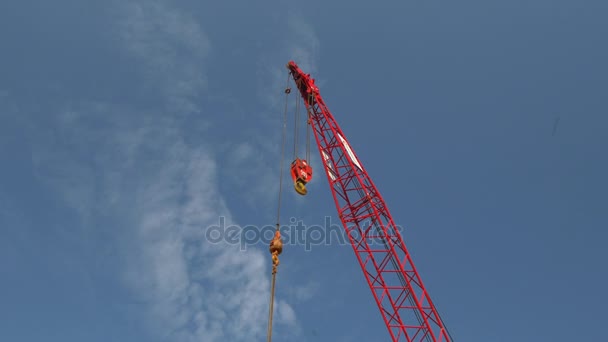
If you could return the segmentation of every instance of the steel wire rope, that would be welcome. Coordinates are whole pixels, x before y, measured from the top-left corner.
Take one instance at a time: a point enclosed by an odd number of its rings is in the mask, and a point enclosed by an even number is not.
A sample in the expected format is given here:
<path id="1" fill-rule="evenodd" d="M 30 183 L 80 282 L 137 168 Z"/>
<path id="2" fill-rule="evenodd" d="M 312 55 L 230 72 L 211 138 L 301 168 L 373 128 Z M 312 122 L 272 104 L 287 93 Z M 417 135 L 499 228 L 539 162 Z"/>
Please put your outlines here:
<path id="1" fill-rule="evenodd" d="M 294 160 L 298 158 L 299 149 L 298 148 L 299 129 L 300 111 L 300 98 L 296 96 L 296 105 L 294 117 L 295 117 L 294 122 L 294 156 L 293 158 Z"/>
<path id="2" fill-rule="evenodd" d="M 308 107 L 306 107 L 307 111 L 307 117 L 306 128 L 307 126 L 306 133 L 306 160 L 309 165 L 311 164 L 310 155 L 310 133 L 312 122 L 311 123 L 312 117 L 310 111 Z"/>
<path id="3" fill-rule="evenodd" d="M 287 79 L 287 84 L 285 90 L 285 108 L 283 118 L 282 143 L 281 146 L 280 171 L 279 180 L 279 187 L 277 211 L 277 216 L 276 231 L 279 231 L 280 225 L 280 215 L 282 192 L 284 157 L 286 141 L 287 114 L 288 108 L 288 97 L 290 92 L 289 83 L 289 73 Z M 270 296 L 269 311 L 268 327 L 267 336 L 267 341 L 271 342 L 272 338 L 273 309 L 274 307 L 274 297 L 276 281 L 276 272 L 273 271 L 272 276 Z"/>

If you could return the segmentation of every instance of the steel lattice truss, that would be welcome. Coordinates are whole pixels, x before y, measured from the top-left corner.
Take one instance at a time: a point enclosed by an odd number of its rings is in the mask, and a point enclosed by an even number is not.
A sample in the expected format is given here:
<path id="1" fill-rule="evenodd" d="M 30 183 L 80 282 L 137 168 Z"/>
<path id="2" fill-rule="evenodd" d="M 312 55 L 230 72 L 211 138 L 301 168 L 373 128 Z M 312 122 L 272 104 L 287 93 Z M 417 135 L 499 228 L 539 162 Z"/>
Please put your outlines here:
<path id="1" fill-rule="evenodd" d="M 398 230 L 383 199 L 347 141 L 345 136 L 324 102 L 312 78 L 291 61 L 287 66 L 305 103 L 318 147 L 340 219 L 346 232 L 393 341 L 413 341 L 453 342 L 450 337 L 421 280 Z"/>

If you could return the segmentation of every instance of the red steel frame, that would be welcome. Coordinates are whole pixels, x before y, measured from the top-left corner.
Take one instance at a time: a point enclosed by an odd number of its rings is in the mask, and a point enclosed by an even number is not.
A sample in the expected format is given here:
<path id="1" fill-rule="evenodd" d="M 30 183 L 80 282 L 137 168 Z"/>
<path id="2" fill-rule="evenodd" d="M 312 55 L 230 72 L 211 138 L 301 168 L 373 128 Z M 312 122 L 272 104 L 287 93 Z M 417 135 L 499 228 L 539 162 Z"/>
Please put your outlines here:
<path id="1" fill-rule="evenodd" d="M 345 136 L 324 102 L 310 75 L 303 72 L 294 61 L 290 61 L 287 66 L 304 101 L 327 177 L 340 219 L 344 227 L 393 341 L 415 341 L 452 342 L 452 341 L 415 268 L 408 251 L 383 199 L 347 141 Z"/>

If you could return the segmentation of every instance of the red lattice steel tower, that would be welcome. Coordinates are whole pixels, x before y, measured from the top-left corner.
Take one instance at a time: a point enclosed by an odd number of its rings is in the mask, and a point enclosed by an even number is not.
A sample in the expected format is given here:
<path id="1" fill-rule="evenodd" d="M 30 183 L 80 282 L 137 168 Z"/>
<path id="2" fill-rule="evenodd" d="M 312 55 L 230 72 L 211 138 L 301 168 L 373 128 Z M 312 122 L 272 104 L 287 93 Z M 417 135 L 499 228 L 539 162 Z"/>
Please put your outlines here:
<path id="1" fill-rule="evenodd" d="M 412 261 L 411 257 L 382 197 L 349 144 L 344 134 L 324 102 L 312 78 L 301 70 L 294 61 L 290 61 L 287 66 L 304 101 L 320 154 L 340 219 L 349 239 L 393 341 L 416 341 L 451 342 L 452 340 L 428 294 Z"/>

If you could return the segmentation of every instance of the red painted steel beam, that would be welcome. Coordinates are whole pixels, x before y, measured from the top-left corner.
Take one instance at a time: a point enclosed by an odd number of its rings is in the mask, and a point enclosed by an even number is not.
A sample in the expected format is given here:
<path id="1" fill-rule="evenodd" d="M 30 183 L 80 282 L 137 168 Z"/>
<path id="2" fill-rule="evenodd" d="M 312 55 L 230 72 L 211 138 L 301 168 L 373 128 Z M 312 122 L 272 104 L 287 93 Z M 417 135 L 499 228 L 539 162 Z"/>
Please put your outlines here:
<path id="1" fill-rule="evenodd" d="M 426 341 L 439 342 L 453 342 L 446 329 L 423 284 L 399 232 L 382 197 L 350 145 L 335 119 L 325 104 L 313 79 L 301 70 L 295 62 L 290 61 L 287 67 L 306 106 L 325 171 L 339 216 L 389 333 L 393 341 L 420 342 Z"/>

